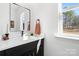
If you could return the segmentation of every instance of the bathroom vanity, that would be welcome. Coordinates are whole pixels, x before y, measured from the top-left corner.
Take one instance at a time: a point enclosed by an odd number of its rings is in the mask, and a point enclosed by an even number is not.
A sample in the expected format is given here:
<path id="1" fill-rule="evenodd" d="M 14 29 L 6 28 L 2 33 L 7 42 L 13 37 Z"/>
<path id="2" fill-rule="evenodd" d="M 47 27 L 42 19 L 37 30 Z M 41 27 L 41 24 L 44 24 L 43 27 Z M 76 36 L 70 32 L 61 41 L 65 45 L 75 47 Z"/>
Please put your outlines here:
<path id="1" fill-rule="evenodd" d="M 9 18 L 8 16 L 9 20 L 9 21 L 5 23 L 7 24 L 4 24 L 8 26 L 5 26 L 0 25 L 0 56 L 43 56 L 44 54 L 44 35 L 37 36 L 31 35 L 25 35 L 26 33 L 30 34 L 31 33 L 30 30 L 31 14 L 31 10 L 28 8 L 22 6 L 15 3 L 11 3 L 8 5 L 6 6 L 9 6 Z M 4 34 L 6 34 L 9 33 L 8 36 L 9 34 L 9 37 Z M 2 19 L 6 20 L 4 18 L 4 17 Z"/>
<path id="2" fill-rule="evenodd" d="M 44 36 L 34 37 L 36 36 L 29 36 L 28 39 L 24 40 L 22 40 L 24 39 L 20 36 L 16 34 L 20 34 L 18 32 L 15 34 L 11 33 L 10 36 L 9 40 L 4 41 L 0 40 L 0 56 L 43 56 L 44 54 Z"/>

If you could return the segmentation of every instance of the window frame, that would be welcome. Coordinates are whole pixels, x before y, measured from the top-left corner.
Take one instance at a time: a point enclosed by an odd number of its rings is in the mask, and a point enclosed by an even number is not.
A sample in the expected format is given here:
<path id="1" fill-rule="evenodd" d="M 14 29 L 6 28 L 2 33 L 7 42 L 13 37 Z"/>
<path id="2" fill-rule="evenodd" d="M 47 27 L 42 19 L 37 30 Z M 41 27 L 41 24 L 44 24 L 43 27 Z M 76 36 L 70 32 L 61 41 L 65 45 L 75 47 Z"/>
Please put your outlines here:
<path id="1" fill-rule="evenodd" d="M 70 39 L 75 39 L 79 40 L 79 35 L 75 34 L 64 33 L 63 30 L 63 16 L 62 7 L 62 3 L 59 3 L 58 6 L 58 32 L 54 35 L 57 37 Z M 79 8 L 79 5 L 76 7 Z"/>

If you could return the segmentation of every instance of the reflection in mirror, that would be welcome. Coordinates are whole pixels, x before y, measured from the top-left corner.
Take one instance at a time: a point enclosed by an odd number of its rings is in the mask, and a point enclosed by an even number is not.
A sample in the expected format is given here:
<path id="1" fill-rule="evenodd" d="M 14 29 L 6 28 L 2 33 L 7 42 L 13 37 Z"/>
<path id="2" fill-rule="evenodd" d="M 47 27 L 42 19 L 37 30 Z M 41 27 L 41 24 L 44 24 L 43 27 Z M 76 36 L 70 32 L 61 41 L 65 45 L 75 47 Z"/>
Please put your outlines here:
<path id="1" fill-rule="evenodd" d="M 10 4 L 10 31 L 13 32 L 19 32 L 20 31 L 27 32 L 28 24 L 30 21 L 30 9 L 26 8 L 14 3 Z"/>

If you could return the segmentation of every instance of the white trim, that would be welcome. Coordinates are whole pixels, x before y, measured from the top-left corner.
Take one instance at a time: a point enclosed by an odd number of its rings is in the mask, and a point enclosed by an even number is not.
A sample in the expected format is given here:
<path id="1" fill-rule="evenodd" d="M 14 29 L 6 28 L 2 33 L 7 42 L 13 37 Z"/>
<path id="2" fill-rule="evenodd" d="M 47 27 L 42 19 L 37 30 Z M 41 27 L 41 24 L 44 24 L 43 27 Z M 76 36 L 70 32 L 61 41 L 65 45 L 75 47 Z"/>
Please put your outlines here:
<path id="1" fill-rule="evenodd" d="M 62 12 L 62 4 L 60 2 L 58 5 L 58 33 L 63 33 L 63 20 L 61 19 L 63 19 L 62 15 L 63 17 Z"/>
<path id="2" fill-rule="evenodd" d="M 55 37 L 60 38 L 71 39 L 75 40 L 79 40 L 79 35 L 67 34 L 61 34 L 57 33 L 56 32 Z"/>

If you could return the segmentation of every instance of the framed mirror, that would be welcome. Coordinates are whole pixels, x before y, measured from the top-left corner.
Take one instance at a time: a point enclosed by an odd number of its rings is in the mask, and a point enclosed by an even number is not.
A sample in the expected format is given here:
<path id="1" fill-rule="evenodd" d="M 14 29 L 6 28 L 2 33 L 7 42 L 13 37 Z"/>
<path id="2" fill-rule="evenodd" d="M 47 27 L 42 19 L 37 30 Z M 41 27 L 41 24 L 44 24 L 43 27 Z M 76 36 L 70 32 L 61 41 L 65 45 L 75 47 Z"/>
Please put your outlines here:
<path id="1" fill-rule="evenodd" d="M 10 13 L 9 16 L 10 14 L 9 20 L 10 18 L 10 32 L 17 32 L 22 31 L 27 32 L 28 28 L 28 26 L 30 23 L 31 13 L 30 9 L 27 8 L 22 6 L 15 3 L 11 3 L 13 4 L 10 3 Z M 30 28 L 30 27 L 29 26 L 29 28 Z"/>

